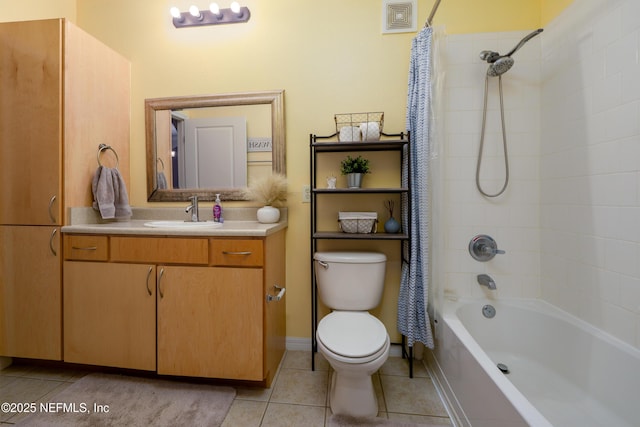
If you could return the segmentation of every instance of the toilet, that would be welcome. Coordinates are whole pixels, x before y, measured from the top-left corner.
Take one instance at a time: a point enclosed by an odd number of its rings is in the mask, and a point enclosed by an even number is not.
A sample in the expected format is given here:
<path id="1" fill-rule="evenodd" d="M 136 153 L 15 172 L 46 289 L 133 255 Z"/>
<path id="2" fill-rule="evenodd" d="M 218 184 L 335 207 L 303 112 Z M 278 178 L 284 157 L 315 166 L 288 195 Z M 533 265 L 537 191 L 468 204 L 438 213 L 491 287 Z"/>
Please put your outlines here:
<path id="1" fill-rule="evenodd" d="M 319 298 L 332 312 L 320 320 L 316 330 L 317 348 L 334 369 L 329 396 L 331 409 L 334 414 L 342 414 L 359 417 L 375 417 L 378 413 L 377 399 L 371 377 L 385 362 L 389 356 L 390 340 L 384 324 L 367 311 L 376 307 L 381 301 L 384 285 L 386 258 L 384 254 L 373 252 L 315 252 L 314 257 L 316 280 Z"/>

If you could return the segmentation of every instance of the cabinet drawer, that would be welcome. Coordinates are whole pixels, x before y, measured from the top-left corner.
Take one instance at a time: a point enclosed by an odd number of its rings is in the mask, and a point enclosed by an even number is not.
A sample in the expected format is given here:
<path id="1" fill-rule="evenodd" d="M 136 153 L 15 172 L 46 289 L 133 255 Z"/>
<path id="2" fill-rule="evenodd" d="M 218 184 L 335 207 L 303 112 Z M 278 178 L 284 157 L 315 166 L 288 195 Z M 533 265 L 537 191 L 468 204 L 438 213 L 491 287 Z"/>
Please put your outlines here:
<path id="1" fill-rule="evenodd" d="M 64 235 L 64 258 L 67 260 L 79 260 L 102 261 L 107 261 L 108 257 L 108 236 L 80 235 Z"/>
<path id="2" fill-rule="evenodd" d="M 204 238 L 180 238 L 158 237 L 121 237 L 111 237 L 111 261 L 118 262 L 131 262 L 177 264 L 199 264 L 206 265 L 208 261 L 208 240 Z"/>
<path id="3" fill-rule="evenodd" d="M 263 266 L 263 241 L 260 239 L 210 239 L 210 264 L 217 266 Z"/>

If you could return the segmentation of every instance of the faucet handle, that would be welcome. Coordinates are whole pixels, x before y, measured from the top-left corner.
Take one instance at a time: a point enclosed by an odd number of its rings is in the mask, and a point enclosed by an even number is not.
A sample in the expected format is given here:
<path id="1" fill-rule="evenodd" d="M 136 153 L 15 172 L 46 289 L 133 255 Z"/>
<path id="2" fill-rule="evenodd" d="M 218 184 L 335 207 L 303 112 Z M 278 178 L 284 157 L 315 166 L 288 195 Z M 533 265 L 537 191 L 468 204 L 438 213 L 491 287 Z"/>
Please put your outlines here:
<path id="1" fill-rule="evenodd" d="M 476 236 L 470 241 L 469 246 L 469 251 L 472 257 L 478 261 L 485 262 L 490 260 L 494 258 L 496 254 L 505 254 L 505 250 L 499 250 L 496 241 L 490 236 L 481 234 Z"/>

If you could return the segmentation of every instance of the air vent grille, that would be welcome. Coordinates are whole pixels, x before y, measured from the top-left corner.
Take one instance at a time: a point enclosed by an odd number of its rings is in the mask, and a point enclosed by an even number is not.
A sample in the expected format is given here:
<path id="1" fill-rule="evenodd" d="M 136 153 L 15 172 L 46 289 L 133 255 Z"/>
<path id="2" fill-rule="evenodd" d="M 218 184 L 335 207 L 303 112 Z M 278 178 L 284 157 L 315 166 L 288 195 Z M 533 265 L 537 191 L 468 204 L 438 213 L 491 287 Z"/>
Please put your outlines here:
<path id="1" fill-rule="evenodd" d="M 416 31 L 417 15 L 417 1 L 395 1 L 383 0 L 383 25 L 382 32 L 385 33 L 412 32 Z"/>

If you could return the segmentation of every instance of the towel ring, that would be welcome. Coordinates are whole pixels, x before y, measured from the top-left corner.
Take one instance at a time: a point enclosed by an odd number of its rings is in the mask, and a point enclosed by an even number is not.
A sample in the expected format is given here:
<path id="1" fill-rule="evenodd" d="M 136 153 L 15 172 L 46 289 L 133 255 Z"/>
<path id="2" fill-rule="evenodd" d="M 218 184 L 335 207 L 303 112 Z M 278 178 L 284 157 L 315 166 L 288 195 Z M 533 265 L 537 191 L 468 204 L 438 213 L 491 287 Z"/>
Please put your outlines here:
<path id="1" fill-rule="evenodd" d="M 159 156 L 157 159 L 157 163 L 158 161 L 162 167 L 163 168 L 159 171 L 162 172 L 165 170 L 165 166 L 163 161 Z"/>
<path id="2" fill-rule="evenodd" d="M 99 165 L 99 166 L 103 166 L 100 160 L 100 156 L 102 152 L 106 150 L 110 150 L 114 153 L 116 160 L 116 170 L 119 166 L 119 158 L 117 153 L 111 146 L 104 144 L 100 144 L 99 147 L 97 154 L 97 161 Z"/>

